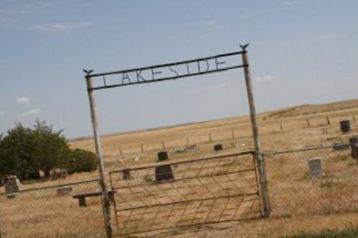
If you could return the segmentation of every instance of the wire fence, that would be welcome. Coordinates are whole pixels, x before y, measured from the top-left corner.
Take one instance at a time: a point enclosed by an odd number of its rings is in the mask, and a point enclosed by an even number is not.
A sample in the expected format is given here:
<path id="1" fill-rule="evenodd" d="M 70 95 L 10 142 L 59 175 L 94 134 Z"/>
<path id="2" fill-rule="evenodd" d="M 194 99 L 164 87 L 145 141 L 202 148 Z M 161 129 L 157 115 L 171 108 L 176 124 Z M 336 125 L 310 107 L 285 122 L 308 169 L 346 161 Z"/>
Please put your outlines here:
<path id="1" fill-rule="evenodd" d="M 214 155 L 194 159 L 165 162 L 126 168 L 110 172 L 112 211 L 112 224 L 115 229 L 115 234 L 122 236 L 129 236 L 133 234 L 145 236 L 149 233 L 166 231 L 173 235 L 176 229 L 185 229 L 190 226 L 211 225 L 231 221 L 259 219 L 261 206 L 259 198 L 256 169 L 251 152 L 235 154 L 223 152 L 218 152 Z M 270 195 L 272 218 L 292 218 L 298 216 L 308 216 L 354 213 L 358 212 L 358 161 L 348 144 L 339 144 L 332 146 L 317 146 L 304 149 L 272 152 L 264 154 Z M 42 183 L 22 185 L 18 193 L 0 193 L 0 229 L 2 238 L 13 237 L 105 237 L 98 180 L 78 182 L 52 185 L 44 187 Z"/>
<path id="2" fill-rule="evenodd" d="M 220 155 L 192 160 L 159 164 L 125 169 L 111 172 L 111 185 L 114 192 L 115 210 L 118 231 L 120 235 L 126 235 L 187 227 L 208 224 L 250 219 L 260 217 L 260 204 L 258 183 L 253 152 Z"/>
<path id="3" fill-rule="evenodd" d="M 344 144 L 334 147 L 317 147 L 301 150 L 284 151 L 265 154 L 267 172 L 272 210 L 271 216 L 276 216 L 291 217 L 297 215 L 324 215 L 337 213 L 354 212 L 358 212 L 358 161 L 351 156 L 351 151 L 348 145 Z"/>
<path id="4" fill-rule="evenodd" d="M 120 161 L 129 160 L 137 158 L 144 158 L 161 150 L 165 150 L 176 155 L 185 154 L 185 152 L 196 152 L 199 154 L 211 152 L 212 146 L 218 143 L 227 145 L 226 148 L 233 148 L 243 150 L 249 150 L 253 148 L 251 128 L 249 124 L 242 126 L 229 126 L 213 130 L 208 133 L 192 133 L 188 134 L 184 132 L 180 133 L 175 137 L 164 140 L 159 140 L 153 139 L 142 142 L 119 145 L 122 143 L 113 143 L 111 138 L 107 144 L 105 137 L 103 140 L 103 144 L 106 155 L 109 161 Z M 337 134 L 341 134 L 340 121 L 345 119 L 350 120 L 351 128 L 347 135 L 358 133 L 358 115 L 352 114 L 344 116 L 334 117 L 301 118 L 297 120 L 279 121 L 275 122 L 275 120 L 266 123 L 261 120 L 260 130 L 263 141 L 271 141 L 273 137 L 276 141 L 281 142 L 286 135 L 291 134 L 293 130 L 303 133 L 305 132 L 314 133 L 314 136 L 307 138 L 305 133 L 301 136 L 309 141 L 309 145 L 316 145 L 322 142 L 322 139 L 333 139 Z M 300 141 L 292 142 L 293 147 L 305 144 Z M 275 146 L 275 144 L 271 144 L 275 150 L 283 149 L 281 145 Z"/>
<path id="5" fill-rule="evenodd" d="M 31 238 L 36 237 L 104 237 L 105 233 L 104 229 L 100 198 L 99 196 L 95 197 L 87 198 L 86 207 L 79 205 L 78 199 L 72 197 L 79 194 L 93 193 L 99 189 L 98 180 L 92 180 L 53 186 L 26 188 L 15 193 L 0 194 L 0 225 L 1 233 L 0 237 L 4 238 L 11 237 Z"/>

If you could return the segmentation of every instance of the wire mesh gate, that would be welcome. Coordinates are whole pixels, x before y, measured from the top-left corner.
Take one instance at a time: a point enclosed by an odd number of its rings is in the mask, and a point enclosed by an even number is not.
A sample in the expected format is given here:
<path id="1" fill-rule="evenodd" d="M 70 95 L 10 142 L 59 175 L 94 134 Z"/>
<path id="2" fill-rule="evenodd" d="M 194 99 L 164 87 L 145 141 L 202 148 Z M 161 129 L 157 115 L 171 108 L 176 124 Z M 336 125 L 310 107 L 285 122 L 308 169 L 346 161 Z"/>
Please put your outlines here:
<path id="1" fill-rule="evenodd" d="M 252 151 L 243 153 L 226 154 L 185 161 L 166 163 L 157 163 L 153 165 L 123 169 L 110 172 L 110 180 L 114 197 L 114 210 L 119 234 L 124 235 L 149 232 L 184 227 L 249 219 L 260 217 L 260 208 L 259 189 L 256 165 Z"/>

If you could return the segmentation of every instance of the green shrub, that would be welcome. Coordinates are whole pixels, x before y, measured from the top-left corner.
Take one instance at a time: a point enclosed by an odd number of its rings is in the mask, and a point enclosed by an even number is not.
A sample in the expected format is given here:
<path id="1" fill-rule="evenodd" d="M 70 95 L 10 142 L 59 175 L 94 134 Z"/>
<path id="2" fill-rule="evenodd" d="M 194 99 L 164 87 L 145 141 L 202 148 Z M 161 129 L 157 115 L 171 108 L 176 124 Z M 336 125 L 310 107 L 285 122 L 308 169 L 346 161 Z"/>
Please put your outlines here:
<path id="1" fill-rule="evenodd" d="M 67 169 L 70 174 L 77 172 L 87 172 L 95 170 L 97 167 L 97 158 L 95 154 L 89 151 L 84 150 L 80 149 L 76 149 L 71 151 L 70 160 L 68 164 Z"/>

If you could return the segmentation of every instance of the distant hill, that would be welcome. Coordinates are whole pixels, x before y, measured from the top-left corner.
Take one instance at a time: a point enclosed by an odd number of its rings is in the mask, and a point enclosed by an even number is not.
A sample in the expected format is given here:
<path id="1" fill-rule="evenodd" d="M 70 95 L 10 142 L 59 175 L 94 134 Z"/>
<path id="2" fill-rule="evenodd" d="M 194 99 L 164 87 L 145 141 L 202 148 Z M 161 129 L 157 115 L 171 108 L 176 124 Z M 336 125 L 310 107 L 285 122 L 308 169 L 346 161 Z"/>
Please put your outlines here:
<path id="1" fill-rule="evenodd" d="M 291 107 L 275 111 L 269 112 L 267 113 L 266 118 L 274 119 L 278 118 L 289 117 L 293 117 L 303 115 L 305 115 L 321 113 L 333 111 L 349 109 L 354 108 L 358 108 L 358 99 L 352 99 L 354 100 L 349 100 L 343 101 L 324 104 L 306 104 L 298 106 Z"/>
<path id="2" fill-rule="evenodd" d="M 349 109 L 356 108 L 358 109 L 358 99 L 349 100 L 336 102 L 324 104 L 307 104 L 285 108 L 283 109 L 265 112 L 258 114 L 264 120 L 268 120 L 281 119 L 299 116 L 316 114 Z M 189 131 L 199 129 L 211 129 L 215 127 L 217 128 L 244 123 L 249 123 L 249 118 L 247 114 L 243 116 L 233 117 L 213 120 L 197 122 L 175 125 L 166 126 L 164 127 L 152 128 L 134 131 L 117 133 L 113 133 L 105 135 L 104 137 L 121 136 L 142 133 L 149 133 L 154 132 L 159 133 L 163 131 L 177 131 Z M 86 140 L 93 138 L 90 136 L 88 137 L 83 137 L 72 139 L 71 142 L 76 142 Z"/>

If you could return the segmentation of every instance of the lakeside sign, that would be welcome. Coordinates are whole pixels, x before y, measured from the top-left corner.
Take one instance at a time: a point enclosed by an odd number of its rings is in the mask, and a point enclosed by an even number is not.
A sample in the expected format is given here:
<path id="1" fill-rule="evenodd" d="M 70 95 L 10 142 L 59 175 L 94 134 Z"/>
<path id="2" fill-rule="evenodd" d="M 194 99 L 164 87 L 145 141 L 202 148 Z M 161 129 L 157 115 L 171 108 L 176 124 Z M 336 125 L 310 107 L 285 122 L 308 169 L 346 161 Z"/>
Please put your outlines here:
<path id="1" fill-rule="evenodd" d="M 148 83 L 169 80 L 212 73 L 224 71 L 244 67 L 244 64 L 236 64 L 242 60 L 236 57 L 240 55 L 246 51 L 239 51 L 207 57 L 190 60 L 176 62 L 132 69 L 109 72 L 105 73 L 91 74 L 92 71 L 86 71 L 86 77 L 103 79 L 101 80 L 93 80 L 93 84 L 88 90 L 96 90 L 108 88 L 128 86 L 130 85 Z"/>

